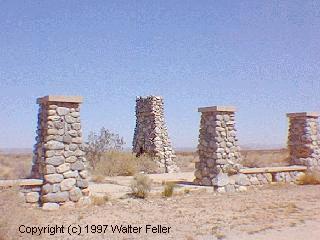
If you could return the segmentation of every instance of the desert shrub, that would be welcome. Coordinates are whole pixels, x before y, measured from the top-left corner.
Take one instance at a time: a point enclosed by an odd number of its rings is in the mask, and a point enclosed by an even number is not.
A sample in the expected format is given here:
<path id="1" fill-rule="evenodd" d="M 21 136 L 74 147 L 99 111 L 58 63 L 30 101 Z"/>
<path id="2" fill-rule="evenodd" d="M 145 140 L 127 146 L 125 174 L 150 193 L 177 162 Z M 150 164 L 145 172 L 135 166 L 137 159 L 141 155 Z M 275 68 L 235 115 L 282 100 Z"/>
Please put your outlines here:
<path id="1" fill-rule="evenodd" d="M 122 137 L 121 137 L 117 134 L 113 133 L 107 129 L 103 128 L 101 128 L 99 133 L 94 132 L 90 132 L 85 148 L 87 160 L 88 160 L 92 168 L 94 169 L 96 168 L 98 163 L 100 162 L 103 155 L 104 154 L 109 151 L 117 151 L 122 150 L 123 146 L 125 143 Z"/>
<path id="2" fill-rule="evenodd" d="M 230 166 L 232 165 L 227 165 L 224 170 L 229 176 L 230 176 L 234 175 L 238 173 L 240 168 L 240 165 L 236 165 Z"/>
<path id="3" fill-rule="evenodd" d="M 142 155 L 138 158 L 132 153 L 123 151 L 123 146 L 125 143 L 122 137 L 117 134 L 113 133 L 106 129 L 102 128 L 99 133 L 92 132 L 89 134 L 88 141 L 85 148 L 86 152 L 86 156 L 89 163 L 92 168 L 93 179 L 99 182 L 103 181 L 102 176 L 119 176 L 117 175 L 127 176 L 136 174 L 137 172 L 156 173 L 158 170 L 157 164 L 153 160 L 152 158 L 146 155 Z"/>
<path id="4" fill-rule="evenodd" d="M 108 195 L 93 195 L 91 198 L 91 202 L 93 205 L 100 206 L 104 205 L 105 203 L 109 201 L 109 199 Z"/>
<path id="5" fill-rule="evenodd" d="M 316 171 L 310 171 L 305 174 L 301 175 L 302 176 L 298 178 L 300 179 L 297 179 L 297 183 L 301 185 L 315 185 L 320 184 L 320 172 Z"/>
<path id="6" fill-rule="evenodd" d="M 152 184 L 152 180 L 146 175 L 142 174 L 136 174 L 133 179 L 130 186 L 132 191 L 132 195 L 139 198 L 143 198 L 147 197 L 148 193 L 150 192 Z"/>
<path id="7" fill-rule="evenodd" d="M 104 153 L 101 157 L 100 161 L 96 164 L 96 168 L 92 169 L 93 181 L 95 178 L 99 179 L 103 176 L 130 176 L 134 175 L 139 172 L 150 173 L 156 173 L 158 170 L 157 164 L 149 157 L 145 155 L 143 155 L 138 158 L 133 154 L 129 152 L 117 151 L 111 151 Z"/>
<path id="8" fill-rule="evenodd" d="M 132 154 L 123 152 L 115 151 L 111 151 L 103 154 L 100 161 L 97 163 L 96 167 L 93 171 L 93 175 L 97 175 L 98 174 L 104 176 L 119 176 L 117 175 L 127 176 L 134 175 L 137 171 L 136 163 Z"/>
<path id="9" fill-rule="evenodd" d="M 171 182 L 167 182 L 164 184 L 164 188 L 162 194 L 165 197 L 171 197 L 173 194 L 175 186 L 176 186 L 175 183 Z"/>
<path id="10" fill-rule="evenodd" d="M 102 175 L 98 173 L 94 175 L 92 175 L 92 179 L 90 179 L 94 182 L 99 183 L 103 183 L 105 179 L 105 176 Z"/>
<path id="11" fill-rule="evenodd" d="M 186 188 L 184 190 L 185 195 L 186 194 L 190 194 L 190 189 Z"/>

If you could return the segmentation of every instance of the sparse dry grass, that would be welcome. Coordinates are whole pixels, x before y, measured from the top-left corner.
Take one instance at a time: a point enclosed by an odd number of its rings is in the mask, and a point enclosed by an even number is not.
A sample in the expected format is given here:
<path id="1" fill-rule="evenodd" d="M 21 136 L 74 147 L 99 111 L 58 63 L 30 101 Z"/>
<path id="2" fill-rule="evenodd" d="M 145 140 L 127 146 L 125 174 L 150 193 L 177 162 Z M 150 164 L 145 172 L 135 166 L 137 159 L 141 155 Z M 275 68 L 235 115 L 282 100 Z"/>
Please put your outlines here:
<path id="1" fill-rule="evenodd" d="M 174 236 L 169 235 L 170 239 L 192 239 L 198 239 L 198 236 L 212 234 L 218 238 L 223 239 L 231 229 L 252 234 L 257 234 L 268 229 L 274 231 L 289 226 L 293 227 L 313 218 L 319 219 L 320 208 L 318 203 L 319 195 L 318 186 L 288 186 L 278 185 L 265 187 L 256 191 L 249 191 L 245 193 L 235 193 L 227 195 L 215 195 L 211 193 L 184 194 L 180 196 L 175 196 L 169 199 L 159 198 L 152 198 L 145 201 L 130 198 L 106 204 L 107 199 L 102 196 L 92 199 L 92 203 L 98 207 L 71 210 L 66 215 L 66 210 L 50 213 L 25 207 L 18 204 L 19 198 L 15 191 L 0 191 L 0 240 L 25 239 L 26 235 L 17 236 L 17 227 L 25 222 L 29 225 L 46 225 L 49 221 L 53 223 L 62 221 L 66 224 L 71 224 L 77 221 L 87 224 L 94 224 L 106 222 L 116 222 L 123 218 L 129 223 L 142 224 L 152 222 L 159 222 L 164 221 L 175 229 Z M 250 158 L 262 164 L 269 164 L 266 156 L 271 153 L 263 151 L 259 152 L 262 156 L 260 162 L 258 152 L 251 153 L 245 157 Z M 181 153 L 181 164 L 189 165 L 198 157 L 193 153 Z M 143 175 L 142 180 L 136 179 L 135 185 L 148 186 Z M 12 161 L 15 155 L 7 157 L 6 161 Z M 115 236 L 114 239 L 123 239 L 123 235 Z M 151 237 L 142 235 L 140 239 L 148 239 Z M 57 236 L 48 236 L 48 239 L 57 239 Z M 30 239 L 45 239 L 47 238 L 30 237 Z M 31 158 L 25 161 L 31 166 Z M 284 158 L 277 163 L 285 163 Z M 278 153 L 273 156 L 281 156 L 282 153 Z M 12 171 L 19 167 L 18 163 Z M 103 179 L 103 174 L 97 177 Z M 87 239 L 97 239 L 93 236 Z M 66 236 L 59 236 L 61 239 Z M 187 167 L 182 169 L 186 171 Z"/>
<path id="2" fill-rule="evenodd" d="M 301 185 L 316 185 L 320 184 L 320 172 L 314 171 L 310 172 L 308 172 L 300 177 L 297 181 L 298 184 Z"/>
<path id="3" fill-rule="evenodd" d="M 172 196 L 174 192 L 174 188 L 176 187 L 176 184 L 172 182 L 167 182 L 164 184 L 164 188 L 162 194 L 165 197 L 170 197 Z"/>
<path id="4" fill-rule="evenodd" d="M 97 164 L 96 168 L 92 171 L 93 175 L 112 176 L 122 175 L 127 176 L 133 175 L 135 174 L 137 170 L 137 166 L 133 155 L 125 153 L 112 151 L 112 152 L 105 153 L 101 158 L 101 161 L 97 163 Z"/>
<path id="5" fill-rule="evenodd" d="M 102 182 L 105 176 L 131 176 L 139 172 L 151 173 L 155 173 L 158 171 L 157 164 L 149 157 L 143 155 L 138 158 L 133 154 L 129 152 L 111 151 L 106 153 L 102 156 L 100 161 L 97 163 L 96 168 L 92 170 L 93 180 L 96 180 L 98 182 Z"/>
<path id="6" fill-rule="evenodd" d="M 0 193 L 0 222 L 6 224 L 12 228 L 3 228 L 1 234 L 5 232 L 1 240 L 22 239 L 64 239 L 69 237 L 63 234 L 55 236 L 45 235 L 41 237 L 37 236 L 19 235 L 16 229 L 22 224 L 44 226 L 61 222 L 65 225 L 72 224 L 100 224 L 105 222 L 120 223 L 124 221 L 129 224 L 142 225 L 152 223 L 162 223 L 172 227 L 175 231 L 165 236 L 165 239 L 203 239 L 208 236 L 214 236 L 220 239 L 229 239 L 230 231 L 253 234 L 250 239 L 258 239 L 265 230 L 276 233 L 289 227 L 300 227 L 305 222 L 307 223 L 314 220 L 320 220 L 320 207 L 318 201 L 320 195 L 318 186 L 274 186 L 244 193 L 234 193 L 226 195 L 217 195 L 203 192 L 180 195 L 176 195 L 169 200 L 162 198 L 152 198 L 145 200 L 128 198 L 117 201 L 112 200 L 112 204 L 106 204 L 103 198 L 98 200 L 98 205 L 87 208 L 64 209 L 53 212 L 46 212 L 32 208 L 18 208 L 14 202 L 15 196 L 8 198 Z M 133 235 L 125 235 L 126 239 L 149 239 L 155 237 L 149 234 Z M 104 239 L 109 236 L 88 235 L 85 239 Z M 318 233 L 318 228 L 313 229 L 309 226 L 304 232 L 309 236 L 315 229 Z M 112 234 L 112 239 L 125 239 L 123 234 Z M 247 239 L 241 236 L 232 239 Z M 293 239 L 289 237 L 280 239 Z M 278 239 L 270 237 L 269 239 Z"/>
<path id="7" fill-rule="evenodd" d="M 0 179 L 11 179 L 24 178 L 28 177 L 31 171 L 32 159 L 32 154 L 24 154 L 4 153 L 0 153 Z"/>
<path id="8" fill-rule="evenodd" d="M 129 152 L 117 151 L 113 151 L 104 154 L 101 161 L 97 165 L 96 169 L 92 171 L 93 179 L 99 182 L 103 182 L 105 176 L 129 175 L 133 175 L 139 172 L 152 173 L 156 173 L 160 172 L 158 167 L 154 161 L 148 156 L 141 156 L 138 158 Z M 12 153 L 8 154 L 0 153 L 0 179 L 8 179 L 27 178 L 31 170 L 32 160 L 32 154 L 16 154 Z M 289 164 L 288 159 L 288 151 L 285 149 L 273 150 L 243 150 L 241 151 L 243 158 L 243 165 L 247 167 L 285 166 Z M 176 154 L 176 161 L 182 172 L 194 171 L 194 165 L 198 160 L 198 155 L 196 152 L 178 151 Z"/>
<path id="9" fill-rule="evenodd" d="M 133 179 L 131 183 L 132 195 L 138 198 L 146 198 L 151 189 L 152 184 L 152 180 L 146 175 L 142 174 L 136 174 Z"/>
<path id="10" fill-rule="evenodd" d="M 105 203 L 109 201 L 109 199 L 108 195 L 93 195 L 91 198 L 92 204 L 97 206 L 101 206 L 105 204 Z"/>
<path id="11" fill-rule="evenodd" d="M 17 229 L 16 227 L 24 223 L 32 224 L 36 223 L 36 217 L 35 212 L 31 212 L 23 203 L 22 199 L 20 198 L 18 188 L 11 188 L 4 190 L 0 190 L 0 240 L 10 240 L 16 239 Z"/>
<path id="12" fill-rule="evenodd" d="M 289 154 L 287 149 L 273 149 L 269 150 L 242 150 L 241 152 L 243 159 L 242 164 L 246 167 L 269 167 L 284 166 L 288 166 L 289 164 Z"/>
<path id="13" fill-rule="evenodd" d="M 98 183 L 104 183 L 105 177 L 105 176 L 98 174 L 92 176 L 92 181 Z"/>

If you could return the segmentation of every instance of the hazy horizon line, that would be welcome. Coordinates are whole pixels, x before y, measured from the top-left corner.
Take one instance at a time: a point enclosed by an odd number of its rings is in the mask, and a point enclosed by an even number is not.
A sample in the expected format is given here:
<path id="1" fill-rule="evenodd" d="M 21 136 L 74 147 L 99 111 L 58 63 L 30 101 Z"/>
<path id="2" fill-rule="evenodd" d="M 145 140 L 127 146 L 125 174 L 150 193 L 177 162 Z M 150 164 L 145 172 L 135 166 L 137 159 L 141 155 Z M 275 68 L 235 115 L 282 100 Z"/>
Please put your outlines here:
<path id="1" fill-rule="evenodd" d="M 240 145 L 241 149 L 244 150 L 262 150 L 275 149 L 279 149 L 286 148 L 286 146 L 282 144 L 261 144 L 249 145 L 244 144 L 246 145 Z M 33 150 L 33 148 L 13 148 L 7 147 L 9 148 L 0 148 L 0 152 L 7 153 L 31 153 Z M 177 151 L 196 151 L 197 149 L 197 147 L 175 147 L 174 150 Z M 132 149 L 129 147 L 124 147 L 123 149 L 126 151 L 130 151 Z"/>

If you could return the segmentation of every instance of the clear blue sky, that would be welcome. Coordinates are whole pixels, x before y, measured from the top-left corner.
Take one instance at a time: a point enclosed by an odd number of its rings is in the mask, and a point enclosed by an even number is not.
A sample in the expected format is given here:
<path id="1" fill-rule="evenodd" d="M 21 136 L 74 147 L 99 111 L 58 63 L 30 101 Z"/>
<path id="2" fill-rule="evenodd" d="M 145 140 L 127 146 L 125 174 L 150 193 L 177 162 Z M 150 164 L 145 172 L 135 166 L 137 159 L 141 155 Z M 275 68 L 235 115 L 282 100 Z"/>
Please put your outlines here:
<path id="1" fill-rule="evenodd" d="M 243 145 L 285 145 L 287 130 L 286 112 L 311 111 L 320 111 L 320 1 L 195 1 L 163 1 L 159 0 L 133 1 L 86 1 L 0 0 L 0 147 L 16 147 L 31 148 L 34 144 L 37 116 L 36 98 L 45 95 L 82 95 L 85 99 L 82 109 L 82 121 L 85 135 L 104 126 L 122 135 L 130 147 L 135 123 L 134 109 L 136 95 L 162 95 L 165 100 L 166 121 L 174 147 L 197 147 L 200 114 L 196 112 L 199 106 L 223 105 L 235 105 L 238 110 L 236 117 L 239 141 Z"/>

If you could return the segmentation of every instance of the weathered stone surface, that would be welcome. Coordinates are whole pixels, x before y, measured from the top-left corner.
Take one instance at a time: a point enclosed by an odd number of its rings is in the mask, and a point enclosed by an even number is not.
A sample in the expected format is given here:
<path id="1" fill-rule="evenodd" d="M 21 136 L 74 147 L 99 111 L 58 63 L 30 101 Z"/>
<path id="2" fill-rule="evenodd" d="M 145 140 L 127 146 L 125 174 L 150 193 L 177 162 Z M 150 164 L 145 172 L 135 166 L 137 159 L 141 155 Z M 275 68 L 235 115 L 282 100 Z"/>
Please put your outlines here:
<path id="1" fill-rule="evenodd" d="M 265 173 L 266 178 L 268 183 L 271 183 L 272 181 L 272 174 L 270 173 Z"/>
<path id="2" fill-rule="evenodd" d="M 201 116 L 199 135 L 199 141 L 198 148 L 200 163 L 195 165 L 196 170 L 195 172 L 196 182 L 197 182 L 204 186 L 204 179 L 209 177 L 209 178 L 212 183 L 218 184 L 220 180 L 220 176 L 216 179 L 212 179 L 219 173 L 224 173 L 230 175 L 236 175 L 242 167 L 240 163 L 242 159 L 240 153 L 240 149 L 237 143 L 234 116 L 233 108 L 216 106 L 214 107 L 200 108 Z M 224 109 L 230 109 L 227 111 L 221 111 Z"/>
<path id="3" fill-rule="evenodd" d="M 274 174 L 274 181 L 277 182 L 284 182 L 285 180 L 285 179 L 282 173 L 278 173 Z"/>
<path id="4" fill-rule="evenodd" d="M 250 185 L 250 181 L 249 180 L 245 174 L 239 174 L 235 175 L 235 182 L 237 185 L 244 186 L 248 186 Z"/>
<path id="5" fill-rule="evenodd" d="M 76 185 L 80 188 L 87 188 L 88 186 L 88 181 L 84 179 L 78 179 L 76 183 Z"/>
<path id="6" fill-rule="evenodd" d="M 43 210 L 50 211 L 54 211 L 59 209 L 59 204 L 55 203 L 44 203 L 42 207 Z"/>
<path id="7" fill-rule="evenodd" d="M 42 189 L 42 193 L 45 194 L 52 192 L 54 193 L 60 191 L 60 184 L 52 184 L 46 183 L 48 184 L 43 185 Z"/>
<path id="8" fill-rule="evenodd" d="M 74 137 L 76 138 L 72 138 L 72 143 L 76 143 L 81 144 L 82 142 L 82 137 Z"/>
<path id="9" fill-rule="evenodd" d="M 64 127 L 64 123 L 62 122 L 54 122 L 54 127 L 57 129 L 63 129 Z M 60 136 L 60 133 L 59 134 Z"/>
<path id="10" fill-rule="evenodd" d="M 70 170 L 70 163 L 65 163 L 63 164 L 62 164 L 56 168 L 56 170 L 58 173 L 62 173 L 66 172 Z"/>
<path id="11" fill-rule="evenodd" d="M 73 123 L 72 125 L 71 123 L 72 129 L 76 130 L 80 130 L 81 129 L 81 125 L 78 123 Z"/>
<path id="12" fill-rule="evenodd" d="M 238 191 L 241 192 L 246 192 L 247 191 L 247 187 L 245 186 L 239 186 L 239 187 Z"/>
<path id="13" fill-rule="evenodd" d="M 67 123 L 72 124 L 70 123 L 75 123 L 76 121 L 76 119 L 70 115 L 66 115 L 68 116 L 65 116 L 65 119 Z"/>
<path id="14" fill-rule="evenodd" d="M 70 111 L 69 108 L 63 107 L 57 107 L 57 109 L 56 110 L 58 115 L 61 116 L 67 115 Z"/>
<path id="15" fill-rule="evenodd" d="M 82 196 L 82 190 L 81 192 L 80 188 L 74 187 L 76 188 L 72 188 L 70 192 L 70 196 L 69 196 L 71 201 L 75 202 L 79 201 L 79 200 Z"/>
<path id="16" fill-rule="evenodd" d="M 80 191 L 82 191 L 82 195 L 85 196 L 89 196 L 90 193 L 88 188 L 83 189 Z"/>
<path id="17" fill-rule="evenodd" d="M 61 142 L 56 141 L 52 140 L 50 142 L 49 140 L 46 144 L 46 149 L 51 150 L 55 150 L 64 149 L 64 144 Z"/>
<path id="18" fill-rule="evenodd" d="M 175 172 L 180 171 L 174 160 L 175 156 L 169 139 L 167 130 L 164 118 L 163 101 L 161 97 L 152 96 L 144 97 L 137 97 L 136 102 L 136 125 L 134 134 L 133 145 L 133 152 L 138 156 L 145 153 L 150 155 L 154 157 L 159 168 L 163 172 Z"/>
<path id="19" fill-rule="evenodd" d="M 225 188 L 226 192 L 235 192 L 236 190 L 234 185 L 228 184 L 230 185 L 226 185 Z"/>
<path id="20" fill-rule="evenodd" d="M 289 125 L 288 142 L 287 142 L 290 155 L 291 164 L 307 166 L 306 167 L 310 170 L 320 171 L 320 137 L 319 132 L 320 132 L 318 120 L 319 114 L 315 113 L 305 113 L 291 113 L 286 115 L 289 117 Z M 284 177 L 285 181 L 289 181 L 288 177 Z"/>
<path id="21" fill-rule="evenodd" d="M 277 167 L 270 167 L 252 168 L 243 168 L 238 172 L 242 173 L 249 174 L 268 173 L 285 172 L 299 171 L 303 171 L 307 170 L 307 167 L 303 166 L 281 166 Z"/>
<path id="22" fill-rule="evenodd" d="M 77 171 L 82 170 L 85 168 L 85 167 L 83 163 L 79 161 L 75 161 L 77 162 L 71 164 L 71 170 L 79 170 Z"/>
<path id="23" fill-rule="evenodd" d="M 73 163 L 77 161 L 77 157 L 75 156 L 69 156 L 71 157 L 67 157 L 65 161 L 69 163 Z"/>
<path id="24" fill-rule="evenodd" d="M 85 179 L 88 177 L 88 172 L 89 171 L 83 170 L 79 172 L 80 176 Z"/>
<path id="25" fill-rule="evenodd" d="M 78 149 L 78 151 L 77 149 L 74 153 L 75 156 L 84 156 L 85 154 L 85 152 Z"/>
<path id="26" fill-rule="evenodd" d="M 52 192 L 53 188 L 54 187 L 50 184 L 44 184 L 42 188 L 42 192 L 45 194 Z"/>
<path id="27" fill-rule="evenodd" d="M 47 174 L 49 175 L 45 175 L 44 177 L 47 182 L 52 183 L 57 183 L 61 182 L 64 178 L 62 174 Z"/>
<path id="28" fill-rule="evenodd" d="M 55 167 L 52 165 L 46 165 L 45 168 L 45 173 L 47 174 L 51 174 L 56 173 Z"/>
<path id="29" fill-rule="evenodd" d="M 64 173 L 63 174 L 64 178 L 75 178 L 79 176 L 78 171 L 70 171 L 72 170 L 68 171 Z"/>
<path id="30" fill-rule="evenodd" d="M 52 188 L 53 186 L 52 191 L 53 192 L 55 192 L 53 193 L 61 191 L 60 190 L 60 185 L 58 182 L 57 184 L 53 184 Z"/>
<path id="31" fill-rule="evenodd" d="M 257 177 L 251 177 L 249 180 L 251 184 L 255 185 L 259 185 L 260 182 L 259 181 Z"/>
<path id="32" fill-rule="evenodd" d="M 72 142 L 72 138 L 69 134 L 65 134 L 63 137 L 63 142 L 69 144 Z"/>
<path id="33" fill-rule="evenodd" d="M 201 180 L 203 181 L 201 182 L 203 186 L 211 186 L 212 184 L 211 180 L 207 177 L 205 177 Z"/>
<path id="34" fill-rule="evenodd" d="M 78 136 L 78 132 L 75 130 L 72 130 L 68 131 L 68 134 L 73 137 L 77 137 Z M 74 144 L 72 144 L 76 146 L 78 145 Z M 70 151 L 75 151 L 73 150 L 72 150 Z"/>
<path id="35" fill-rule="evenodd" d="M 42 186 L 43 184 L 43 180 L 41 179 L 19 179 L 17 180 L 0 180 L 0 187 L 4 187 L 21 186 L 33 186 L 33 188 L 37 188 L 38 186 Z"/>
<path id="36" fill-rule="evenodd" d="M 80 117 L 80 113 L 78 112 L 73 112 L 72 111 L 71 116 L 75 118 Z"/>
<path id="37" fill-rule="evenodd" d="M 226 191 L 225 187 L 219 187 L 215 190 L 220 193 L 225 193 Z"/>
<path id="38" fill-rule="evenodd" d="M 296 176 L 296 181 L 299 181 L 304 178 L 306 174 L 303 172 L 299 172 Z"/>
<path id="39" fill-rule="evenodd" d="M 31 193 L 27 193 L 25 197 L 26 198 L 26 202 L 29 203 L 35 203 L 39 201 L 39 193 L 37 192 L 29 192 Z"/>
<path id="40" fill-rule="evenodd" d="M 85 170 L 86 164 L 82 135 L 80 119 L 80 108 L 79 104 L 83 101 L 81 97 L 52 96 L 48 96 L 37 99 L 39 105 L 37 135 L 34 150 L 34 156 L 31 176 L 38 179 L 41 183 L 37 185 L 30 184 L 32 187 L 22 187 L 23 194 L 29 197 L 29 202 L 34 201 L 35 195 L 33 192 L 41 192 L 40 205 L 47 202 L 50 204 L 44 204 L 44 208 L 55 208 L 59 207 L 59 203 L 70 202 L 63 206 L 74 205 L 74 201 L 79 199 L 79 192 L 82 193 L 78 186 L 84 191 L 88 187 L 88 183 L 85 179 L 87 174 Z M 69 197 L 71 191 L 71 197 Z"/>
<path id="41" fill-rule="evenodd" d="M 78 146 L 77 144 L 70 144 L 69 146 L 69 150 L 72 151 L 73 151 L 77 150 Z"/>
<path id="42" fill-rule="evenodd" d="M 60 185 L 61 191 L 65 191 L 70 190 L 73 188 L 76 183 L 76 179 L 74 178 L 66 178 L 68 179 L 63 179 L 65 180 L 61 181 Z"/>
<path id="43" fill-rule="evenodd" d="M 47 132 L 48 135 L 54 135 L 58 134 L 58 130 L 56 129 L 48 129 Z"/>
<path id="44" fill-rule="evenodd" d="M 229 178 L 227 174 L 225 173 L 219 173 L 216 177 L 212 179 L 212 183 L 215 187 L 216 186 L 220 187 L 228 185 L 229 181 Z"/>
<path id="45" fill-rule="evenodd" d="M 80 207 L 87 206 L 91 205 L 92 202 L 90 197 L 81 197 L 77 203 L 76 206 Z"/>
<path id="46" fill-rule="evenodd" d="M 56 113 L 56 111 L 54 110 L 48 110 L 48 114 L 49 116 L 57 114 Z"/>
<path id="47" fill-rule="evenodd" d="M 45 162 L 46 160 L 46 163 L 54 166 L 58 166 L 64 163 L 65 159 L 63 156 L 52 156 L 54 157 L 46 158 Z"/>
<path id="48" fill-rule="evenodd" d="M 63 192 L 49 193 L 45 195 L 42 196 L 42 201 L 45 202 L 51 202 L 56 203 L 68 201 L 69 197 L 69 192 L 65 191 Z"/>

